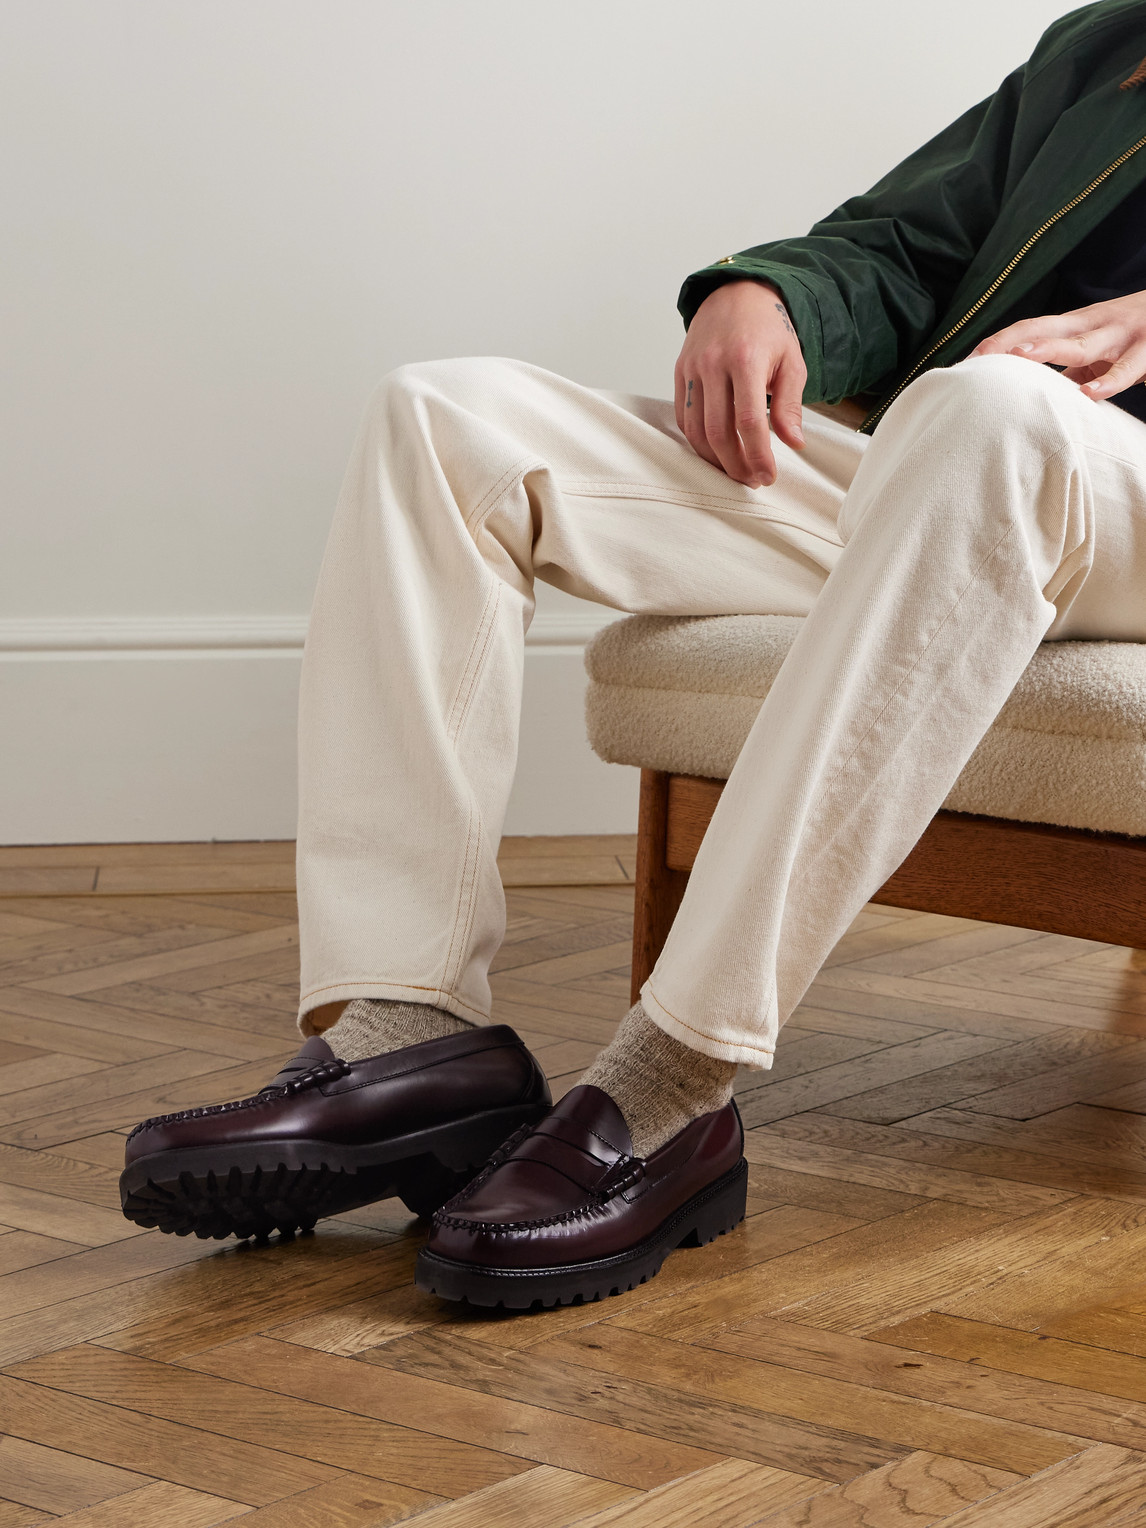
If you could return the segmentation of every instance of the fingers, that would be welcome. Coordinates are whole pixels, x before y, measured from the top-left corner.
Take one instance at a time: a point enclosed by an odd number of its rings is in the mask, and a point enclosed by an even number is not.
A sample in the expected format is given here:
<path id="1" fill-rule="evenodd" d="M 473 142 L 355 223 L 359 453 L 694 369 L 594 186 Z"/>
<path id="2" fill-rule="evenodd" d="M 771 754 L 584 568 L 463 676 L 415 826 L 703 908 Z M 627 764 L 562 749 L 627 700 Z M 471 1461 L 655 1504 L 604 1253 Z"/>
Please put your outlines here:
<path id="1" fill-rule="evenodd" d="M 1058 337 L 1048 337 L 1038 341 L 1025 342 L 1011 351 L 1039 363 L 1075 368 L 1088 367 L 1103 361 L 1110 362 L 1127 350 L 1128 338 L 1122 330 L 1107 327 Z"/>
<path id="2" fill-rule="evenodd" d="M 772 448 L 768 409 L 767 380 L 762 370 L 747 366 L 736 369 L 731 378 L 733 401 L 733 424 L 747 475 L 738 479 L 751 487 L 770 485 L 776 479 L 776 464 Z"/>
<path id="3" fill-rule="evenodd" d="M 1108 363 L 1100 362 L 1093 365 L 1063 368 L 1062 374 L 1066 379 L 1080 385 L 1094 380 L 1103 374 L 1108 368 Z"/>
<path id="4" fill-rule="evenodd" d="M 1065 314 L 1044 316 L 1020 321 L 1001 330 L 981 342 L 971 353 L 971 357 L 992 354 L 1007 354 L 1024 347 L 1037 345 L 1046 340 L 1058 338 L 1082 331 L 1088 327 L 1078 312 Z"/>
<path id="5" fill-rule="evenodd" d="M 807 372 L 801 357 L 786 356 L 782 360 L 771 380 L 771 428 L 778 438 L 793 449 L 802 450 L 805 445 L 802 423 L 802 397 L 807 378 Z"/>
<path id="6" fill-rule="evenodd" d="M 684 406 L 685 400 L 685 377 L 679 358 L 674 371 L 674 408 L 677 427 L 682 434 L 686 434 Z"/>
<path id="7" fill-rule="evenodd" d="M 695 452 L 713 466 L 721 466 L 707 439 L 705 427 L 704 410 L 705 406 L 703 386 L 698 376 L 686 376 L 681 373 L 677 388 L 677 413 L 678 425 Z"/>
<path id="8" fill-rule="evenodd" d="M 1078 384 L 1084 395 L 1098 400 L 1111 398 L 1146 379 L 1146 291 L 1100 302 L 1071 312 L 1024 320 L 1003 329 L 979 344 L 971 355 L 1012 354 L 1061 368 L 1066 379 Z"/>
<path id="9" fill-rule="evenodd" d="M 731 376 L 726 373 L 706 380 L 705 387 L 704 425 L 707 441 L 721 467 L 729 477 L 748 486 L 759 486 L 760 481 L 749 466 L 736 426 L 734 389 Z"/>
<path id="10" fill-rule="evenodd" d="M 771 434 L 773 426 L 781 439 L 798 450 L 803 444 L 800 403 L 806 374 L 799 340 L 784 304 L 772 287 L 752 281 L 738 281 L 721 286 L 705 300 L 691 322 L 674 374 L 674 408 L 678 427 L 699 456 L 752 489 L 775 480 L 777 469 Z M 768 396 L 773 393 L 770 425 Z"/>
<path id="11" fill-rule="evenodd" d="M 1146 339 L 1135 339 L 1123 323 L 1102 323 L 1099 308 L 1029 320 L 1010 326 L 980 344 L 971 355 L 1014 354 L 1042 364 L 1062 367 L 1066 378 L 1079 384 L 1086 394 L 1097 399 L 1110 398 L 1146 377 Z"/>
<path id="12" fill-rule="evenodd" d="M 1146 376 L 1146 342 L 1140 341 L 1128 348 L 1100 375 L 1082 384 L 1081 391 L 1086 395 L 1100 400 L 1109 398 L 1142 381 Z"/>
<path id="13" fill-rule="evenodd" d="M 737 481 L 753 488 L 771 485 L 778 475 L 771 431 L 793 449 L 803 449 L 805 442 L 802 427 L 802 394 L 807 375 L 801 358 L 784 357 L 774 369 L 770 361 L 753 365 L 742 361 L 733 368 L 721 368 L 702 377 L 689 377 L 679 368 L 675 380 L 675 409 L 678 426 L 698 454 Z"/>

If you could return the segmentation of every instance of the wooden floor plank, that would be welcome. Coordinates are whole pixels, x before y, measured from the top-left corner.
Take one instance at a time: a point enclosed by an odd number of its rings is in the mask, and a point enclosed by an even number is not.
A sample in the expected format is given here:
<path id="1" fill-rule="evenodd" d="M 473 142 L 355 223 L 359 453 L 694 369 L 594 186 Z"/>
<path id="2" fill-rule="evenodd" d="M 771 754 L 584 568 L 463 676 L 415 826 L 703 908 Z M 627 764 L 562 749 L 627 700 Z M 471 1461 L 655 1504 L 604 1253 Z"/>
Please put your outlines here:
<path id="1" fill-rule="evenodd" d="M 73 986 L 77 993 L 111 984 L 114 978 L 107 975 L 128 966 L 175 963 L 177 969 L 197 956 L 210 959 L 205 950 L 213 943 L 239 937 L 249 938 L 258 936 L 235 936 L 223 929 L 165 923 L 145 933 L 108 938 L 101 932 L 87 930 L 77 936 L 74 948 L 54 951 L 50 954 L 18 958 L 0 966 L 0 983 L 4 986 L 53 984 L 65 996 Z"/>
<path id="2" fill-rule="evenodd" d="M 382 1370 L 370 1364 L 260 1338 L 250 1338 L 184 1360 L 205 1376 L 244 1377 L 244 1382 L 282 1396 L 281 1407 L 335 1404 L 342 1410 L 387 1424 L 401 1418 L 405 1426 L 421 1428 L 443 1452 L 474 1447 L 479 1437 L 502 1458 L 511 1456 L 646 1489 L 688 1470 L 701 1468 L 721 1457 L 701 1448 L 671 1444 L 606 1423 L 558 1414 L 541 1405 L 509 1400 L 496 1402 L 445 1381 Z M 439 1461 L 434 1474 L 443 1495 L 463 1494 L 450 1488 Z"/>
<path id="3" fill-rule="evenodd" d="M 55 1515 L 44 1513 L 41 1509 L 27 1507 L 15 1502 L 0 1500 L 0 1528 L 39 1528 L 43 1525 L 60 1521 Z"/>
<path id="4" fill-rule="evenodd" d="M 0 1437 L 0 1497 L 24 1505 L 36 1507 L 58 1515 L 67 1514 L 150 1483 L 147 1477 L 55 1448 L 51 1448 L 14 1436 Z"/>
<path id="5" fill-rule="evenodd" d="M 0 897 L 23 897 L 31 895 L 75 895 L 94 891 L 98 872 L 94 863 L 82 866 L 51 868 L 35 868 L 5 867 L 0 870 Z"/>
<path id="6" fill-rule="evenodd" d="M 564 1360 L 566 1364 L 680 1390 L 707 1403 L 724 1402 L 859 1437 L 885 1439 L 903 1454 L 920 1449 L 967 1459 L 983 1465 L 1029 1473 L 1078 1452 L 1084 1442 L 1053 1429 L 1002 1420 L 952 1404 L 906 1399 L 884 1390 L 788 1368 L 729 1348 L 734 1339 L 707 1338 L 702 1347 L 631 1330 L 624 1319 L 554 1339 L 533 1350 L 538 1359 Z M 380 1350 L 387 1362 L 393 1362 L 399 1345 Z M 755 1345 L 758 1351 L 767 1350 L 764 1342 Z"/>
<path id="7" fill-rule="evenodd" d="M 1080 1060 L 1100 1059 L 1096 1074 L 1101 1079 L 1140 1059 L 1139 1048 L 1131 1037 L 1091 1031 L 1053 1030 L 1043 1037 L 1009 1046 L 1004 1054 L 990 1053 L 924 1073 L 915 1078 L 822 1106 L 825 1111 L 875 1123 L 893 1123 L 944 1105 L 986 1098 L 1026 1083 L 1041 1107 L 1045 1095 L 1054 1098 L 1062 1072 Z M 987 1112 L 1008 1113 L 1006 1109 Z"/>
<path id="8" fill-rule="evenodd" d="M 796 1142 L 764 1130 L 753 1130 L 746 1135 L 745 1154 L 749 1161 L 760 1165 L 821 1174 L 836 1181 L 851 1182 L 926 1198 L 950 1200 L 1016 1215 L 1024 1215 L 1060 1202 L 1068 1196 L 1064 1191 L 1005 1182 L 986 1175 L 924 1165 L 917 1166 L 878 1155 L 800 1140 Z"/>
<path id="9" fill-rule="evenodd" d="M 494 1449 L 457 1440 L 350 1410 L 351 1396 L 335 1387 L 320 1403 L 259 1383 L 259 1375 L 248 1373 L 249 1380 L 233 1380 L 94 1347 L 78 1347 L 18 1365 L 4 1371 L 14 1381 L 31 1381 L 38 1387 L 104 1404 L 258 1448 L 270 1437 L 278 1451 L 305 1463 L 349 1470 L 418 1490 L 433 1472 L 441 1495 L 460 1495 L 519 1471 L 520 1461 Z M 372 1372 L 356 1365 L 365 1381 Z M 326 1359 L 329 1363 L 350 1364 L 351 1360 Z"/>
<path id="10" fill-rule="evenodd" d="M 118 1242 L 139 1236 L 140 1229 L 127 1223 L 118 1212 L 88 1205 L 50 1193 L 0 1182 L 0 1224 L 53 1239 L 72 1240 L 94 1246 Z"/>
<path id="11" fill-rule="evenodd" d="M 94 1340 L 130 1352 L 175 1357 L 260 1328 L 272 1307 L 280 1320 L 299 1317 L 345 1298 L 352 1289 L 359 1297 L 408 1283 L 415 1250 L 340 1222 L 322 1237 L 301 1238 L 298 1245 L 262 1247 L 231 1243 L 221 1248 L 211 1243 L 153 1236 L 131 1242 L 129 1255 L 140 1259 L 122 1283 L 105 1284 L 95 1260 L 51 1269 L 44 1275 L 47 1294 L 74 1278 L 73 1268 L 81 1268 L 83 1280 L 94 1279 L 96 1288 L 44 1303 L 35 1284 L 25 1285 L 32 1308 L 15 1315 L 0 1315 L 0 1364 Z"/>
<path id="12" fill-rule="evenodd" d="M 270 1447 L 145 1415 L 139 1410 L 95 1401 L 49 1387 L 0 1375 L 0 1430 L 19 1438 L 144 1474 L 160 1474 L 178 1484 L 256 1506 L 275 1501 L 337 1476 L 335 1470 Z"/>
<path id="13" fill-rule="evenodd" d="M 424 1517 L 441 1499 L 420 1491 L 345 1471 L 332 1481 L 247 1513 L 243 1528 L 385 1528 L 391 1524 Z M 472 1493 L 466 1501 L 480 1493 Z"/>
<path id="14" fill-rule="evenodd" d="M 1093 1194 L 1106 1197 L 1146 1198 L 1146 1172 L 1131 1171 L 1102 1160 L 1091 1163 L 1068 1159 L 1060 1142 L 1057 1151 L 1044 1143 L 1041 1151 L 1029 1149 L 1038 1143 L 1028 1139 L 1025 1124 L 992 1122 L 989 1117 L 951 1109 L 941 1109 L 917 1116 L 899 1126 L 877 1126 L 815 1112 L 777 1122 L 756 1134 L 814 1143 L 900 1161 L 928 1164 L 994 1178 L 1001 1182 L 1040 1185 L 1063 1194 Z"/>
<path id="15" fill-rule="evenodd" d="M 556 1338 L 523 1352 L 501 1351 L 443 1331 L 425 1332 L 398 1340 L 362 1355 L 366 1363 L 444 1387 L 453 1386 L 514 1403 L 526 1394 L 559 1416 L 626 1430 L 653 1455 L 660 1440 L 673 1445 L 680 1470 L 702 1467 L 694 1449 L 708 1447 L 711 1458 L 725 1453 L 782 1470 L 830 1480 L 848 1479 L 905 1452 L 896 1442 L 876 1441 L 868 1432 L 840 1426 L 809 1414 L 782 1414 L 767 1401 L 758 1407 L 692 1392 L 691 1386 L 676 1386 L 667 1371 L 651 1379 L 637 1371 L 616 1375 L 615 1381 L 602 1387 L 593 1359 L 583 1364 L 568 1358 L 566 1352 L 598 1354 L 608 1339 L 602 1326 Z M 566 1419 L 561 1427 L 577 1425 Z"/>
<path id="16" fill-rule="evenodd" d="M 43 1264 L 85 1250 L 80 1244 L 22 1231 L 6 1230 L 0 1236 L 0 1280 L 9 1273 Z"/>
<path id="17" fill-rule="evenodd" d="M 704 1347 L 719 1352 L 732 1352 L 792 1370 L 939 1405 L 952 1405 L 964 1410 L 1097 1442 L 1106 1442 L 1141 1451 L 1146 1440 L 1146 1406 L 1093 1393 L 1092 1389 L 1013 1374 L 997 1373 L 988 1368 L 938 1356 L 922 1359 L 915 1350 L 894 1346 L 889 1332 L 878 1342 L 776 1319 L 757 1318 L 704 1339 Z M 945 1453 L 960 1454 L 959 1448 L 948 1448 Z"/>
<path id="18" fill-rule="evenodd" d="M 812 1109 L 895 1083 L 899 1084 L 939 1068 L 1007 1046 L 996 1038 L 941 1030 L 922 1039 L 892 1046 L 770 1086 L 765 1086 L 754 1092 L 746 1123 L 753 1126 Z"/>
<path id="19" fill-rule="evenodd" d="M 0 1096 L 18 1093 L 45 1084 L 56 1086 L 72 1077 L 78 1077 L 101 1069 L 106 1063 L 77 1056 L 46 1051 L 32 1059 L 14 1062 L 0 1068 Z"/>
<path id="20" fill-rule="evenodd" d="M 647 1300 L 625 1320 L 633 1328 L 667 1336 L 694 1337 L 712 1326 L 758 1314 L 770 1314 L 789 1305 L 815 1298 L 825 1290 L 848 1290 L 859 1278 L 888 1279 L 895 1274 L 906 1246 L 920 1259 L 935 1255 L 937 1268 L 948 1248 L 1002 1222 L 1003 1218 L 993 1212 L 932 1200 L 899 1215 L 860 1226 L 827 1240 L 771 1259 L 763 1269 L 749 1269 L 679 1293 L 651 1291 Z"/>
<path id="21" fill-rule="evenodd" d="M 745 1528 L 771 1519 L 782 1508 L 797 1502 L 805 1512 L 814 1498 L 834 1490 L 822 1481 L 733 1459 L 653 1490 L 637 1500 L 613 1507 L 577 1520 L 577 1528 Z"/>
<path id="22" fill-rule="evenodd" d="M 869 1334 L 869 1341 L 889 1343 L 913 1351 L 960 1360 L 966 1373 L 973 1373 L 968 1366 L 983 1367 L 1081 1389 L 1091 1395 L 1120 1397 L 1146 1404 L 1146 1357 L 1041 1333 L 1035 1334 L 935 1312 Z"/>
<path id="23" fill-rule="evenodd" d="M 945 1521 L 945 1528 L 1119 1528 L 1140 1517 L 1146 1500 L 1146 1459 L 1123 1450 L 1101 1444 L 1034 1477 L 952 1515 Z"/>
<path id="24" fill-rule="evenodd" d="M 923 1528 L 948 1522 L 953 1514 L 966 1505 L 999 1499 L 1001 1492 L 1016 1481 L 1013 1475 L 948 1457 L 921 1452 L 803 1502 L 753 1520 L 773 1528 L 874 1528 Z"/>
<path id="25" fill-rule="evenodd" d="M 418 1528 L 570 1528 L 574 1523 L 583 1524 L 587 1515 L 597 1516 L 595 1509 L 631 1502 L 638 1493 L 614 1483 L 543 1465 L 458 1500 L 417 1515 Z"/>
<path id="26" fill-rule="evenodd" d="M 464 1318 L 466 1335 L 499 1348 L 528 1348 L 547 1338 L 641 1308 L 649 1302 L 670 1304 L 694 1291 L 717 1290 L 750 1278 L 752 1271 L 766 1265 L 770 1273 L 787 1254 L 822 1245 L 829 1248 L 863 1222 L 825 1210 L 784 1205 L 753 1217 L 735 1236 L 719 1238 L 690 1258 L 670 1258 L 655 1282 L 623 1293 L 605 1303 L 577 1305 L 532 1313 L 523 1318 L 506 1318 L 503 1312 L 470 1311 Z"/>
<path id="27" fill-rule="evenodd" d="M 37 1189 L 107 1209 L 120 1210 L 121 1204 L 118 1189 L 118 1177 L 122 1167 L 122 1143 L 119 1158 L 114 1169 L 49 1152 L 29 1151 L 0 1144 L 0 1183 Z"/>
<path id="28" fill-rule="evenodd" d="M 166 946 L 163 950 L 136 954 L 125 951 L 123 958 L 97 964 L 90 958 L 85 960 L 82 968 L 63 973 L 29 977 L 18 967 L 9 968 L 11 983 L 20 982 L 37 990 L 67 996 L 78 996 L 131 982 L 146 981 L 191 970 L 214 969 L 241 959 L 297 949 L 297 932 L 290 927 L 268 929 L 248 934 L 233 934 L 196 927 L 188 930 L 171 930 L 164 937 L 124 942 L 137 945 Z M 50 962 L 40 961 L 41 967 Z"/>
<path id="29" fill-rule="evenodd" d="M 964 1238 L 945 1247 L 941 1256 L 901 1250 L 893 1268 L 870 1271 L 842 1285 L 820 1291 L 782 1307 L 800 1312 L 797 1319 L 838 1331 L 862 1332 L 886 1324 L 890 1315 L 903 1319 L 949 1303 L 962 1303 L 974 1293 L 980 1298 L 994 1286 L 1052 1259 L 1066 1248 L 1080 1258 L 1105 1239 L 1146 1226 L 1146 1207 L 1097 1198 L 1071 1201 Z M 1135 1237 L 1130 1254 L 1142 1243 Z"/>
<path id="30" fill-rule="evenodd" d="M 150 1528 L 210 1528 L 250 1513 L 246 1505 L 163 1481 L 156 1482 L 69 1515 L 61 1520 L 71 1528 L 136 1528 L 145 1524 Z"/>
<path id="31" fill-rule="evenodd" d="M 295 871 L 293 862 L 284 864 L 199 866 L 191 865 L 101 866 L 95 888 L 99 894 L 119 895 L 142 894 L 148 895 L 167 894 L 183 896 L 200 892 L 227 891 L 273 892 L 294 890 Z"/>
<path id="32" fill-rule="evenodd" d="M 1024 1037 L 1029 1037 L 1033 1030 L 1025 1025 L 1054 1027 L 1071 1026 L 1139 1036 L 1146 1035 L 1146 1015 L 1138 1011 L 1136 998 L 1125 1005 L 1116 998 L 1107 1001 L 1095 994 L 1090 1002 L 1078 1002 L 1071 992 L 1054 988 L 1050 993 L 1035 993 L 1030 978 L 1008 991 L 994 991 L 977 986 L 967 973 L 959 973 L 959 980 L 939 981 L 932 976 L 912 978 L 893 976 L 843 966 L 820 973 L 812 989 L 821 1002 L 826 988 L 845 993 L 864 993 L 879 998 L 909 997 L 934 1012 L 948 1006 L 977 1014 L 978 1030 L 1002 1035 L 1005 1028 L 996 1021 L 1011 1019 L 1024 1021 Z"/>

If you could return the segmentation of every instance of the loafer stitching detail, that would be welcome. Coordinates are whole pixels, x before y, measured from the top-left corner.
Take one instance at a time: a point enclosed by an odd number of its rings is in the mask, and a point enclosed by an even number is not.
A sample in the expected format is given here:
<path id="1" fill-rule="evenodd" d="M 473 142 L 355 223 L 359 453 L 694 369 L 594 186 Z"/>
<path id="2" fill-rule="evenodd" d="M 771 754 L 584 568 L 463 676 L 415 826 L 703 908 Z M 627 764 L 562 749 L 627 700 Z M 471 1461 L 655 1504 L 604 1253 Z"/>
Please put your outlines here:
<path id="1" fill-rule="evenodd" d="M 258 1094 L 242 1099 L 211 1105 L 200 1106 L 150 1118 L 135 1126 L 127 1138 L 128 1143 L 142 1132 L 152 1128 L 225 1114 L 285 1100 L 349 1072 L 351 1063 L 340 1060 L 325 1062 L 292 1078 L 285 1084 L 263 1090 Z"/>
<path id="2" fill-rule="evenodd" d="M 581 1206 L 552 1216 L 532 1220 L 511 1222 L 496 1222 L 478 1221 L 447 1214 L 445 1207 L 434 1215 L 433 1224 L 440 1227 L 491 1235 L 525 1232 L 569 1223 L 576 1220 L 584 1220 L 600 1213 L 604 1202 Z"/>
<path id="3" fill-rule="evenodd" d="M 526 1221 L 504 1222 L 479 1221 L 449 1213 L 456 1205 L 459 1209 L 462 1203 L 495 1168 L 504 1164 L 507 1157 L 496 1163 L 492 1160 L 483 1174 L 433 1216 L 433 1224 L 457 1230 L 470 1230 L 486 1234 L 533 1230 L 565 1224 L 577 1219 L 584 1219 L 599 1212 L 616 1196 L 645 1176 L 645 1166 L 641 1159 L 632 1157 L 622 1158 L 609 1172 L 624 1168 L 611 1183 L 606 1177 L 594 1190 L 588 1190 L 596 1201 L 555 1215 Z"/>

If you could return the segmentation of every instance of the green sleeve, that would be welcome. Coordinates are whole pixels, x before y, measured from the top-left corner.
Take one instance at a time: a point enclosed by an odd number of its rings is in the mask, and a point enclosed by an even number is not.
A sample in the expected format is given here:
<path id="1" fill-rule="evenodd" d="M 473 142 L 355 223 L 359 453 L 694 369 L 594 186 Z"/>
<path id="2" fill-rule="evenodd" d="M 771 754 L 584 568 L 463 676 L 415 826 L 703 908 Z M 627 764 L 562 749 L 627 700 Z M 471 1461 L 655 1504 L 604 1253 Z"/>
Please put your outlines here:
<path id="1" fill-rule="evenodd" d="M 756 279 L 774 286 L 784 298 L 801 341 L 808 372 L 805 400 L 831 402 L 880 390 L 880 383 L 896 373 L 930 333 L 999 213 L 1025 68 L 1013 72 L 993 96 L 979 104 L 896 167 L 868 192 L 849 200 L 812 228 L 807 236 L 752 247 L 688 277 L 677 304 L 687 325 L 712 290 L 732 280 Z"/>

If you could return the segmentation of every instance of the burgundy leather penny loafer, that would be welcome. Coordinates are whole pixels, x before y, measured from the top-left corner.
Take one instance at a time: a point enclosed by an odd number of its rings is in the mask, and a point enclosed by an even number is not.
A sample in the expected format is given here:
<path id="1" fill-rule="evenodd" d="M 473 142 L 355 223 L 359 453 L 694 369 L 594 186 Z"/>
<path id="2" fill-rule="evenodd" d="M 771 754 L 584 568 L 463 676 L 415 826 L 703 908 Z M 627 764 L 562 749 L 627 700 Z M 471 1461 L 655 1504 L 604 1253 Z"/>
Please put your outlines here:
<path id="1" fill-rule="evenodd" d="M 433 1216 L 432 1231 L 415 1267 L 417 1287 L 446 1299 L 516 1309 L 592 1301 L 633 1288 L 655 1276 L 669 1252 L 680 1246 L 699 1246 L 734 1228 L 745 1216 L 747 1181 L 742 1125 L 734 1103 L 697 1119 L 646 1159 L 635 1158 L 625 1120 L 611 1098 L 595 1086 L 574 1087 L 537 1125 L 526 1125 L 497 1152 L 482 1173 Z"/>
<path id="2" fill-rule="evenodd" d="M 511 1027 L 491 1025 L 351 1063 L 338 1058 L 324 1039 L 314 1036 L 266 1087 L 251 1098 L 159 1116 L 139 1124 L 128 1138 L 120 1188 L 124 1216 L 142 1226 L 205 1238 L 242 1237 L 311 1228 L 321 1218 L 397 1194 L 416 1214 L 428 1215 L 466 1183 L 510 1133 L 545 1116 L 552 1099 L 540 1066 Z"/>

